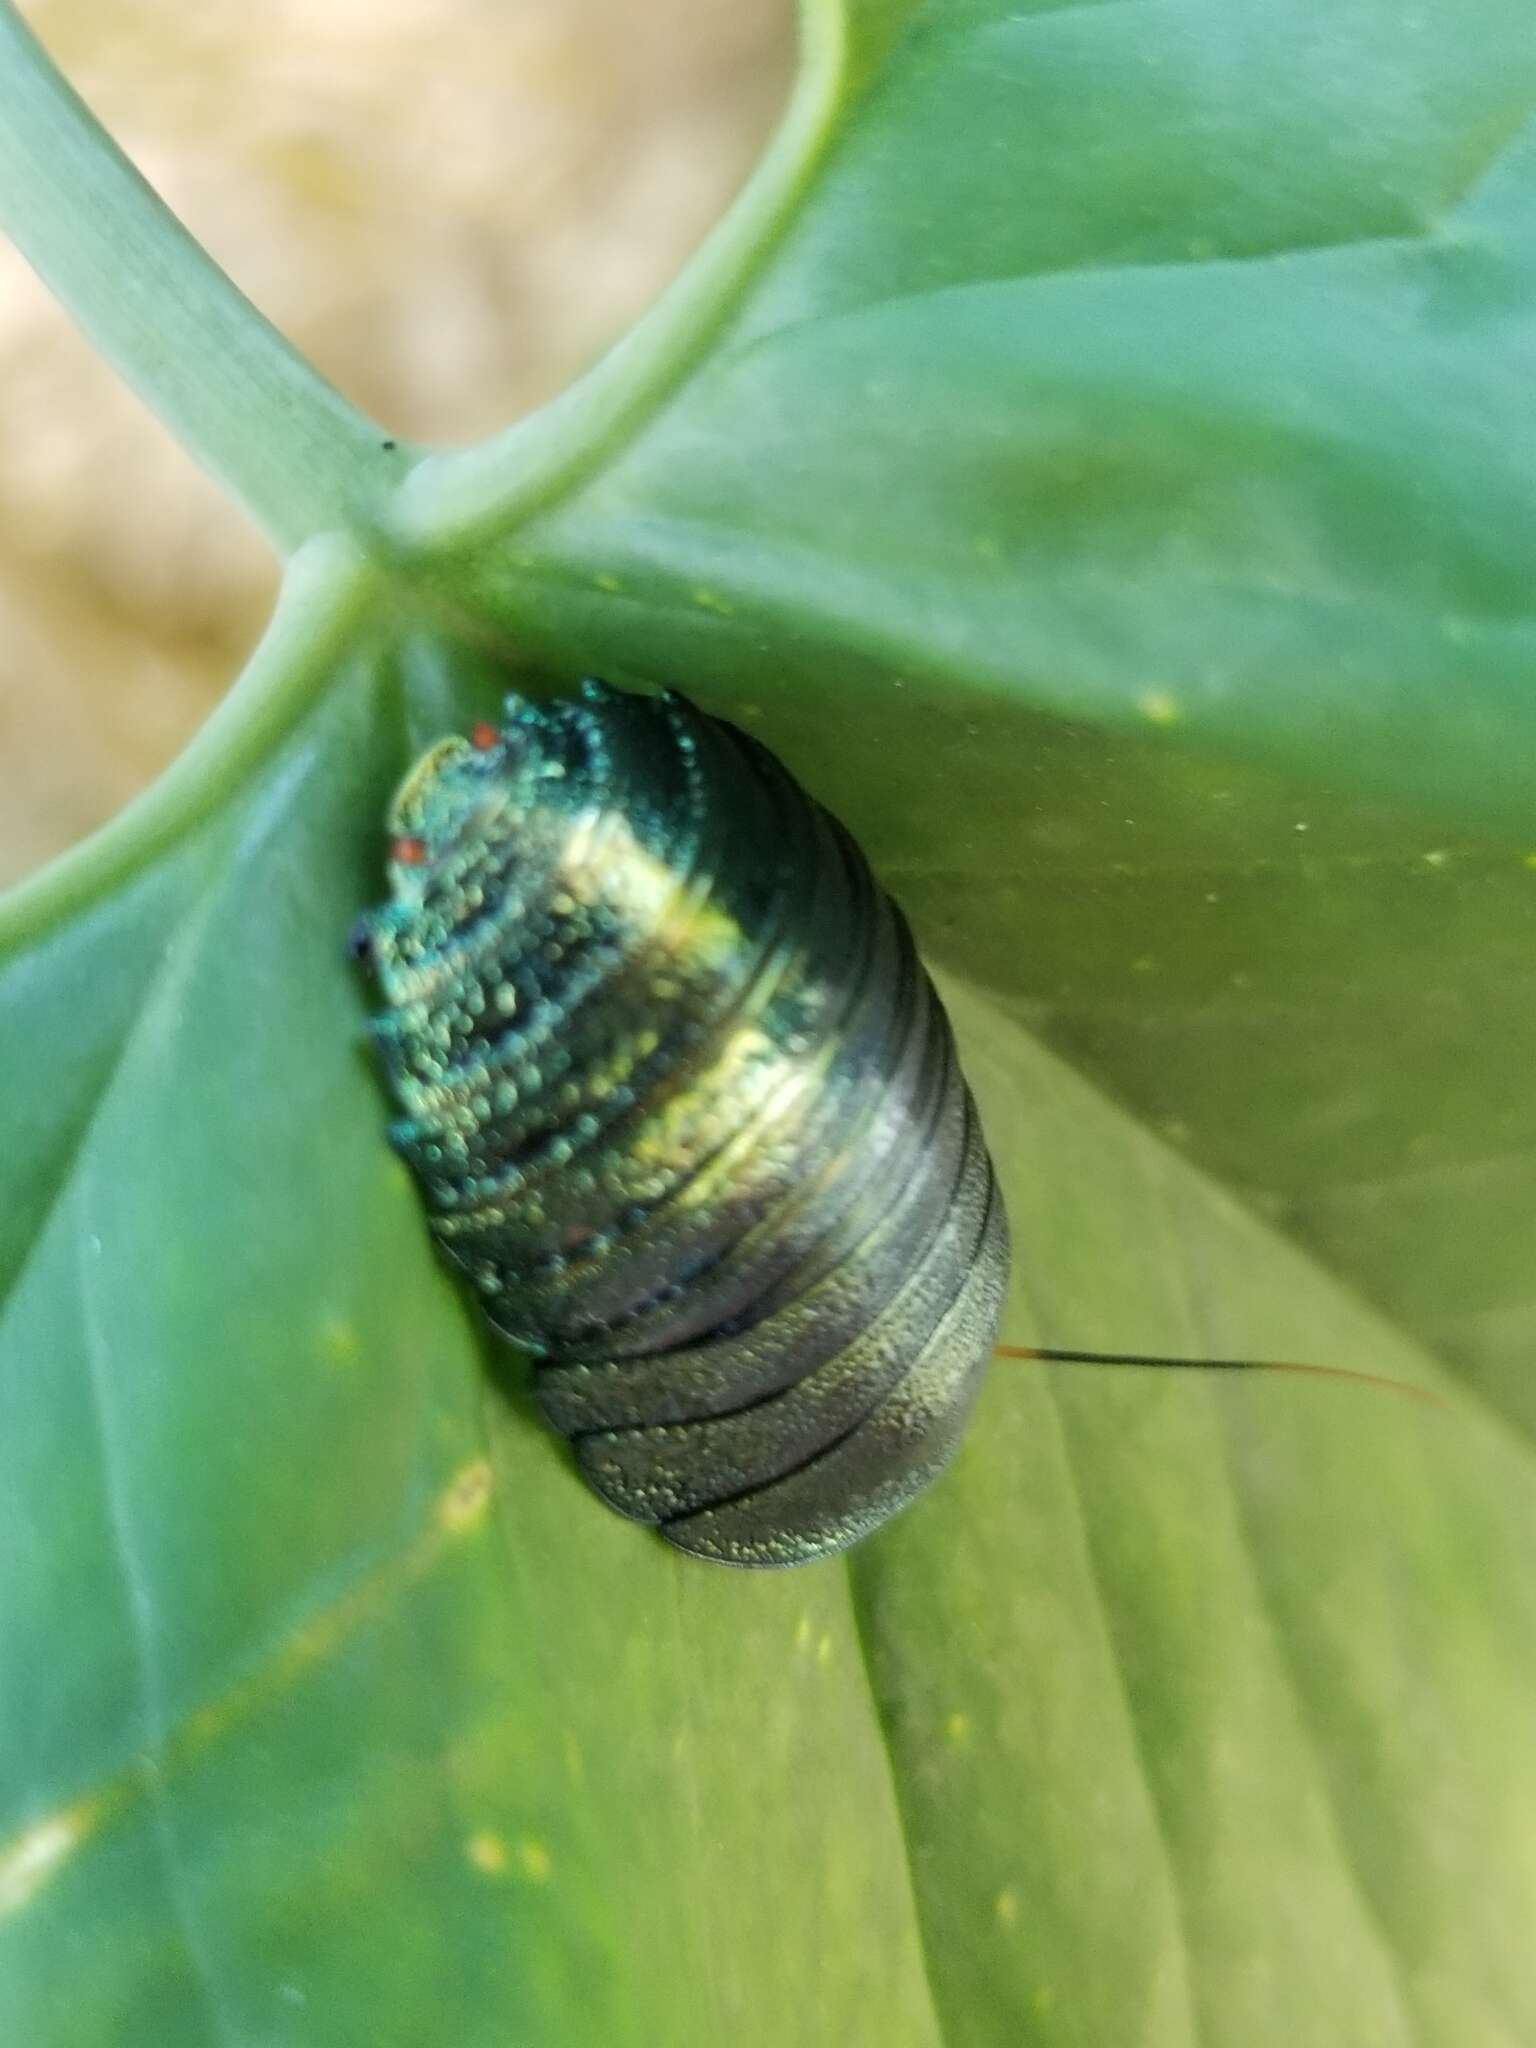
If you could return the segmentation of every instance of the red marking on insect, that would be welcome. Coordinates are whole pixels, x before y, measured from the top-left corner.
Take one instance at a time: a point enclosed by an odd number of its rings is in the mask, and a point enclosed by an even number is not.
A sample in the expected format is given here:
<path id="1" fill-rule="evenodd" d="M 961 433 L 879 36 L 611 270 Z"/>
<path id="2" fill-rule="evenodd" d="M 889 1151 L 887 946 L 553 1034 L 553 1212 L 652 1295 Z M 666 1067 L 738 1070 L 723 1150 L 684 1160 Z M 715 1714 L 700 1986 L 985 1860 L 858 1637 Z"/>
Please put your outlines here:
<path id="1" fill-rule="evenodd" d="M 500 737 L 498 730 L 493 724 L 480 720 L 471 726 L 469 736 L 472 746 L 481 751 L 490 751 L 498 745 Z"/>
<path id="2" fill-rule="evenodd" d="M 391 843 L 390 854 L 393 861 L 402 866 L 411 867 L 423 864 L 427 856 L 426 842 L 419 837 L 408 836 L 395 838 Z"/>

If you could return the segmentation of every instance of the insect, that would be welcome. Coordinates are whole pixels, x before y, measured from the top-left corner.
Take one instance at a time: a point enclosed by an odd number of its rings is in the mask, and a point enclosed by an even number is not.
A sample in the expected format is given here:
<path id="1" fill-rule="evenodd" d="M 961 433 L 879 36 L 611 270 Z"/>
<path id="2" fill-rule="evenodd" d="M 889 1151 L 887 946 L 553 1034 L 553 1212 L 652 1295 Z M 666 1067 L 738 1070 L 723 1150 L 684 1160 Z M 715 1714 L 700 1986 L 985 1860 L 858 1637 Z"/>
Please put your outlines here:
<path id="1" fill-rule="evenodd" d="M 1003 1204 L 947 1019 L 902 917 L 848 834 L 757 741 L 671 692 L 644 697 L 589 680 L 573 701 L 506 700 L 505 720 L 435 744 L 407 775 L 390 811 L 389 902 L 360 919 L 352 940 L 388 1004 L 373 1030 L 403 1116 L 390 1135 L 421 1181 L 441 1248 L 476 1288 L 492 1327 L 533 1356 L 536 1398 L 598 1494 L 684 1551 L 736 1566 L 789 1566 L 843 1550 L 900 1509 L 937 1475 L 958 1445 L 996 1337 L 1010 1258 Z M 1132 1364 L 1223 1363 L 1014 1349 L 1014 1356 Z"/>
<path id="2" fill-rule="evenodd" d="M 403 1116 L 391 1136 L 421 1180 L 441 1246 L 478 1291 L 492 1326 L 533 1355 L 536 1398 L 597 1492 L 683 1550 L 736 1565 L 789 1565 L 841 1550 L 896 1511 L 938 1473 L 958 1443 L 996 1334 L 1009 1261 L 1003 1206 L 943 1010 L 898 911 L 845 831 L 758 742 L 671 693 L 649 698 L 588 681 L 575 701 L 508 700 L 504 722 L 433 746 L 396 793 L 390 821 L 390 902 L 361 921 L 353 939 L 389 1005 L 375 1032 Z"/>

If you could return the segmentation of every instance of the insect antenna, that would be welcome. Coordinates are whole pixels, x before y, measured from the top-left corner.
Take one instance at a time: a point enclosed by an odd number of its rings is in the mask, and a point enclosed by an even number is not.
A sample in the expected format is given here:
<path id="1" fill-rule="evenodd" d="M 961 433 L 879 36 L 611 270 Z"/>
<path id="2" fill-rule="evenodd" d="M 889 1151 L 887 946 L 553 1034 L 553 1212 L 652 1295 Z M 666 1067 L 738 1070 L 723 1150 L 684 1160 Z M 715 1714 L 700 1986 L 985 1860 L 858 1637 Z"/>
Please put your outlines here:
<path id="1" fill-rule="evenodd" d="M 1356 1369 L 1290 1361 L 1271 1361 L 1241 1358 L 1183 1357 L 1036 1347 L 997 1346 L 993 1356 L 1023 1361 L 1213 1371 L 1244 1370 L 1336 1379 L 1391 1392 L 1445 1407 L 1444 1397 L 1435 1390 L 1416 1384 Z"/>

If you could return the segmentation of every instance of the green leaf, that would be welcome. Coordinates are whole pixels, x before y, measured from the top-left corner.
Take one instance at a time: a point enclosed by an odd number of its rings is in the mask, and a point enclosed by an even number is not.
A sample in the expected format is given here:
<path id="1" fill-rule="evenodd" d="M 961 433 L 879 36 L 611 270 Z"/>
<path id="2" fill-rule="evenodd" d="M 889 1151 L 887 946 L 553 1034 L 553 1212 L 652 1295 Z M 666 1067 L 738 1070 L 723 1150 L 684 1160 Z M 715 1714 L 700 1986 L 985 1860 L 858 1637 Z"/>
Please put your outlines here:
<path id="1" fill-rule="evenodd" d="M 11 1288 L 0 1339 L 7 1617 L 0 1728 L 10 1790 L 0 1869 L 0 1970 L 18 2039 L 575 2041 L 1121 2039 L 1436 2039 L 1520 2037 L 1532 2019 L 1524 1963 L 1500 1936 L 1536 1906 L 1528 1843 L 1536 1770 L 1519 1735 L 1536 1669 L 1536 1601 L 1527 1588 L 1529 1456 L 1477 1416 L 1291 1383 L 1224 1387 L 1000 1367 L 958 1472 L 854 1562 L 774 1578 L 721 1573 L 678 1559 L 592 1502 L 515 1388 L 497 1389 L 387 1146 L 340 936 L 372 885 L 369 823 L 413 734 L 402 730 L 397 663 L 363 664 L 283 741 L 259 777 L 117 899 L 115 938 L 139 965 L 129 1024 L 93 1018 L 62 958 L 7 1007 L 6 1071 L 48 1041 L 113 1044 Z M 1249 1342 L 1422 1373 L 1392 1333 L 973 997 L 953 995 L 1022 1244 L 1015 1331 L 1217 1350 Z M 95 956 L 100 926 L 84 919 L 54 941 L 77 961 Z M 441 678 L 418 657 L 414 697 L 430 707 Z M 50 2022 L 67 1971 L 72 2019 Z"/>
<path id="2" fill-rule="evenodd" d="M 708 705 L 756 723 L 848 818 L 904 894 L 930 943 L 1221 1177 L 1235 1182 L 1447 1356 L 1514 1419 L 1536 1425 L 1528 1245 L 1536 1204 L 1536 788 L 1536 635 L 1529 594 L 1536 549 L 1536 41 L 1520 0 L 1483 0 L 1406 19 L 1396 0 L 1038 6 L 954 0 L 923 9 L 713 338 L 625 447 L 592 466 L 604 373 L 567 395 L 565 494 L 464 554 L 448 460 L 407 487 L 415 533 L 430 529 L 434 491 L 456 540 L 440 574 L 556 663 L 683 680 Z"/>
<path id="3" fill-rule="evenodd" d="M 857 826 L 934 951 L 965 972 L 947 987 L 1016 1224 L 1013 1340 L 1313 1358 L 1435 1383 L 1417 1335 L 1446 1338 L 1514 1414 L 1528 1119 L 1524 650 L 1531 285 L 1516 133 L 1536 62 L 1512 3 L 1408 20 L 1385 0 L 1030 8 L 956 1 L 810 11 L 812 62 L 777 155 L 632 352 L 499 448 L 425 464 L 401 495 L 387 578 L 338 542 L 298 555 L 272 636 L 213 728 L 137 813 L 0 910 L 0 1446 L 0 2037 L 66 2048 L 112 2043 L 827 2044 L 1524 2044 L 1536 2031 L 1525 1931 L 1536 1917 L 1532 1455 L 1526 1437 L 1465 1391 L 1443 1409 L 1316 1382 L 997 1367 L 955 1472 L 850 1560 L 782 1576 L 719 1573 L 673 1555 L 593 1502 L 432 1257 L 416 1197 L 392 1157 L 343 935 L 375 894 L 383 799 L 416 746 L 494 706 L 508 642 L 549 670 L 672 680 L 757 727 Z M 1377 1294 L 1375 1309 L 1288 1239 L 1301 1235 Z M 1039 1031 L 1113 1086 L 1101 1092 L 1036 1040 Z"/>

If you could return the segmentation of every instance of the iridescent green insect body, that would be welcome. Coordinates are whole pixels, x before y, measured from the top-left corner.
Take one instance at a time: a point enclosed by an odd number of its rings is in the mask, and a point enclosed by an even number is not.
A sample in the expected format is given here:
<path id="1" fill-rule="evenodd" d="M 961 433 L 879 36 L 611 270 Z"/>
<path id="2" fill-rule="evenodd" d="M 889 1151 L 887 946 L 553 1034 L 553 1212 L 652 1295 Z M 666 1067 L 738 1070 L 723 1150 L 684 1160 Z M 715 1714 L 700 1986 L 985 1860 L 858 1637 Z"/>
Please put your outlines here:
<path id="1" fill-rule="evenodd" d="M 845 831 L 752 739 L 671 694 L 651 699 L 587 683 L 578 702 L 508 701 L 505 725 L 439 743 L 413 770 L 394 801 L 388 902 L 357 933 L 389 1006 L 375 1031 L 404 1117 L 392 1135 L 422 1182 L 441 1244 L 478 1290 L 493 1326 L 534 1355 L 537 1397 L 599 1494 L 682 1549 L 735 1565 L 794 1565 L 846 1547 L 900 1508 L 936 1475 L 957 1445 L 996 1333 L 1009 1256 L 1003 1209 L 946 1019 L 901 918 Z"/>

